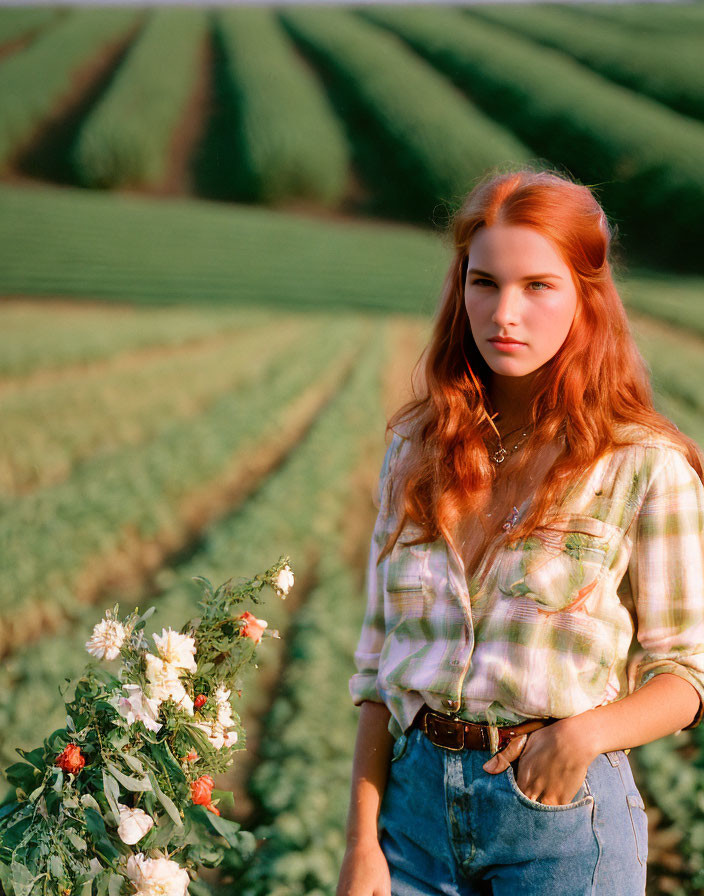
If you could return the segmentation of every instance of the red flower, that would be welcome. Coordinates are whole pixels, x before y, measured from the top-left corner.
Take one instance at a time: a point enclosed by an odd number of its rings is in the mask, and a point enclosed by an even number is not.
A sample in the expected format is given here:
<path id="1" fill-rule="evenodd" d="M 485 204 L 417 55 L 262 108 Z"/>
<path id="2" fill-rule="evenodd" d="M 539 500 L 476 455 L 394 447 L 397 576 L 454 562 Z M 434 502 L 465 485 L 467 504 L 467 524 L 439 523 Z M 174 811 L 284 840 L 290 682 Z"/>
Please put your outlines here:
<path id="1" fill-rule="evenodd" d="M 198 753 L 194 750 L 190 750 L 183 759 L 188 762 L 193 762 L 199 759 Z"/>
<path id="2" fill-rule="evenodd" d="M 208 775 L 203 775 L 191 784 L 191 797 L 194 804 L 208 806 L 212 803 L 212 792 L 214 785 L 213 779 Z"/>
<path id="3" fill-rule="evenodd" d="M 240 636 L 250 638 L 256 643 L 260 642 L 264 629 L 268 626 L 265 620 L 258 619 L 248 611 L 246 611 L 238 617 L 238 619 L 243 620 L 240 630 Z"/>
<path id="4" fill-rule="evenodd" d="M 203 694 L 199 694 L 195 697 L 194 704 L 194 709 L 199 710 L 207 701 L 207 697 Z"/>
<path id="5" fill-rule="evenodd" d="M 212 801 L 210 804 L 206 805 L 206 809 L 210 811 L 214 814 L 218 816 L 220 816 L 220 812 L 218 808 L 214 805 L 213 806 Z"/>
<path id="6" fill-rule="evenodd" d="M 65 771 L 76 775 L 85 765 L 85 758 L 81 753 L 80 746 L 71 742 L 57 757 L 54 764 Z"/>

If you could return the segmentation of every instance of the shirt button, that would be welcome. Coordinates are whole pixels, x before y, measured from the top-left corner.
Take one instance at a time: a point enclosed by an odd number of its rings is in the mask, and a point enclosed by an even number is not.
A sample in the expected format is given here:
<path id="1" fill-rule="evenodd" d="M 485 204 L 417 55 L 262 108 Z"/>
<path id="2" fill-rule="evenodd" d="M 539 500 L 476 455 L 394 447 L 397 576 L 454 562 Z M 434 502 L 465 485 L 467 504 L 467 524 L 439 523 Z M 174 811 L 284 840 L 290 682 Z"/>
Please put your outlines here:
<path id="1" fill-rule="evenodd" d="M 442 702 L 445 707 L 452 709 L 458 708 L 460 704 L 459 705 L 459 701 L 454 700 L 450 699 L 444 699 Z"/>
<path id="2" fill-rule="evenodd" d="M 451 664 L 456 666 L 459 665 L 460 665 L 461 661 L 458 659 L 452 659 L 451 662 Z"/>

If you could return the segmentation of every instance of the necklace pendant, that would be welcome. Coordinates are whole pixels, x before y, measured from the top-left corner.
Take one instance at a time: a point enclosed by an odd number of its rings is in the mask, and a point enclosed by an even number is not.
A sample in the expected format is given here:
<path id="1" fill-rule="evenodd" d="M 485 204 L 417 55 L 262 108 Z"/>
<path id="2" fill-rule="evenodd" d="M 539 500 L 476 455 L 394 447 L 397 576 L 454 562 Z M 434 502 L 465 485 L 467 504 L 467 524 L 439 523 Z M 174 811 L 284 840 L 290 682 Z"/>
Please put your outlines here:
<path id="1" fill-rule="evenodd" d="M 508 453 L 503 447 L 501 447 L 495 451 L 492 456 L 492 460 L 497 464 L 502 463 L 505 459 Z"/>

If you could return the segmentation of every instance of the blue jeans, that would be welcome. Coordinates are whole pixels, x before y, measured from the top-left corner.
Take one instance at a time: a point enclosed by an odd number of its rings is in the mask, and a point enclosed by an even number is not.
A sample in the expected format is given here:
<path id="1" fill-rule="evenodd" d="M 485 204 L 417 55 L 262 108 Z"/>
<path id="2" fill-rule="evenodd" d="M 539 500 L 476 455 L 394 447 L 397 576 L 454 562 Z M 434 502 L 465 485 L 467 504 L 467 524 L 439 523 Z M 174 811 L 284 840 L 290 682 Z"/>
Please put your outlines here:
<path id="1" fill-rule="evenodd" d="M 392 896 L 517 896 L 642 896 L 645 892 L 647 848 L 647 820 L 643 800 L 635 784 L 627 756 L 622 750 L 598 755 L 587 769 L 585 782 L 568 805 L 544 806 L 526 797 L 517 787 L 515 775 L 520 758 L 502 773 L 492 775 L 481 768 L 492 753 L 479 750 L 451 751 L 435 745 L 418 729 L 410 729 L 395 741 L 379 818 L 379 841 L 390 868 Z"/>

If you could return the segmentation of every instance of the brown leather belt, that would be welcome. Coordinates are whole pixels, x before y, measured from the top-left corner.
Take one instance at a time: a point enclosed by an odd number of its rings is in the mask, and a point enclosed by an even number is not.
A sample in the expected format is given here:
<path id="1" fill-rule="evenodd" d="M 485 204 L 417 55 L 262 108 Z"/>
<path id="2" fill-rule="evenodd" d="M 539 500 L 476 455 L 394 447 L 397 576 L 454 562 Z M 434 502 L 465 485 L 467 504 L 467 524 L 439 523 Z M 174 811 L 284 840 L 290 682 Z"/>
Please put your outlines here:
<path id="1" fill-rule="evenodd" d="M 473 749 L 490 750 L 489 727 L 488 723 L 473 723 L 439 713 L 424 704 L 411 724 L 410 728 L 420 728 L 435 745 L 451 750 Z M 528 733 L 555 722 L 557 718 L 541 718 L 528 720 L 517 725 L 497 727 L 498 735 L 498 749 L 502 749 L 516 736 Z"/>

